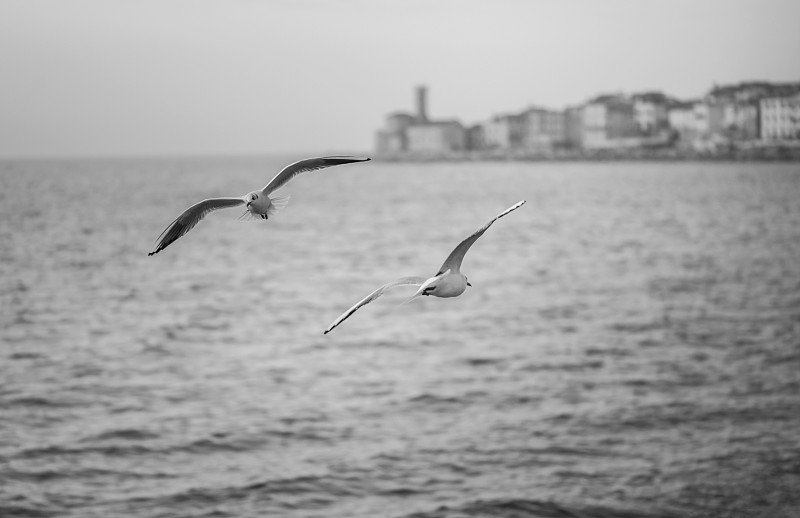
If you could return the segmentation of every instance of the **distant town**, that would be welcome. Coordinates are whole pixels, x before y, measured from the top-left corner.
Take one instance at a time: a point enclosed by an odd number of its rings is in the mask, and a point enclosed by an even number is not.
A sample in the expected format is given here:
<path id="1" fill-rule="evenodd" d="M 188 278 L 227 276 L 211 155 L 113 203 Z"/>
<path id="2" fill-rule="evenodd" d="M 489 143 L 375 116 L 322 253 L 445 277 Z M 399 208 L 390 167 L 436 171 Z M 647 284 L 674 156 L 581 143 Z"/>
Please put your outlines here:
<path id="1" fill-rule="evenodd" d="M 458 119 L 429 119 L 427 107 L 427 86 L 415 87 L 415 112 L 399 111 L 387 114 L 384 127 L 375 133 L 375 153 L 378 158 L 390 160 L 483 159 L 696 159 L 765 159 L 800 160 L 800 82 L 782 83 L 753 81 L 714 87 L 702 98 L 681 101 L 657 90 L 630 94 L 620 93 L 601 95 L 561 111 L 535 106 L 510 114 L 499 114 L 471 125 L 462 124 Z"/>

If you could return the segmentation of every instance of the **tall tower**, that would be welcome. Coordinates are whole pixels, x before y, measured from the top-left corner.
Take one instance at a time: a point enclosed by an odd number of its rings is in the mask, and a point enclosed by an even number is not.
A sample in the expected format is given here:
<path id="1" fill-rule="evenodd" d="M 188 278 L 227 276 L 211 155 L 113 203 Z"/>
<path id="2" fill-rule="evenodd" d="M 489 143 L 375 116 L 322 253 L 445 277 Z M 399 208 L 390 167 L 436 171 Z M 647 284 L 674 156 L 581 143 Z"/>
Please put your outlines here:
<path id="1" fill-rule="evenodd" d="M 427 86 L 421 85 L 416 87 L 416 96 L 417 118 L 418 122 L 428 122 L 427 111 Z"/>

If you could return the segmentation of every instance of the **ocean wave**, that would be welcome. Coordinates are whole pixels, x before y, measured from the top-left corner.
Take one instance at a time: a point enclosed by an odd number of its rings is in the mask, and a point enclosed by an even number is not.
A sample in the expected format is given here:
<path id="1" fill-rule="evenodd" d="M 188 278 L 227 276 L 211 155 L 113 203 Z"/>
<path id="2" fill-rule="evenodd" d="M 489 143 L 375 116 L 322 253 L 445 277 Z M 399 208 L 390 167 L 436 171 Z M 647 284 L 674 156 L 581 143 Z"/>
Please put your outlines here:
<path id="1" fill-rule="evenodd" d="M 654 509 L 632 509 L 628 507 L 582 506 L 562 505 L 554 502 L 523 499 L 497 499 L 493 500 L 476 500 L 455 507 L 441 506 L 435 510 L 402 515 L 403 518 L 462 518 L 466 517 L 495 518 L 676 518 L 680 515 L 671 512 Z"/>
<path id="2" fill-rule="evenodd" d="M 604 367 L 605 362 L 601 360 L 592 360 L 588 361 L 571 363 L 529 363 L 518 368 L 518 370 L 527 372 L 550 371 L 565 371 L 569 372 L 574 371 L 579 371 L 600 369 Z"/>
<path id="3" fill-rule="evenodd" d="M 52 446 L 22 449 L 10 455 L 11 459 L 41 459 L 49 457 L 80 457 L 90 454 L 98 454 L 111 457 L 128 457 L 156 453 L 156 450 L 139 445 L 110 445 L 108 446 L 92 446 L 81 448 L 72 448 L 68 447 Z"/>
<path id="4" fill-rule="evenodd" d="M 542 447 L 506 448 L 493 448 L 475 447 L 465 448 L 463 452 L 475 455 L 480 455 L 486 457 L 504 457 L 510 455 L 521 457 L 550 456 L 583 457 L 623 457 L 627 455 L 621 453 L 603 449 L 587 447 L 547 446 Z"/>
<path id="5" fill-rule="evenodd" d="M 135 480 L 150 479 L 168 479 L 177 478 L 177 475 L 157 472 L 155 473 L 131 471 L 91 468 L 76 468 L 74 469 L 66 469 L 54 470 L 56 469 L 32 470 L 10 469 L 0 470 L 0 474 L 8 481 L 13 481 L 35 483 L 41 483 L 65 480 L 77 480 L 93 478 L 114 477 L 121 479 L 131 479 Z"/>
<path id="6" fill-rule="evenodd" d="M 424 393 L 419 395 L 409 398 L 409 403 L 420 406 L 426 406 L 430 405 L 439 407 L 443 405 L 460 405 L 470 403 L 466 397 L 442 396 L 428 393 Z"/>
<path id="7" fill-rule="evenodd" d="M 460 361 L 467 365 L 473 367 L 496 366 L 500 366 L 507 365 L 510 360 L 503 358 L 477 357 L 472 358 L 466 358 Z"/>
<path id="8" fill-rule="evenodd" d="M 0 515 L 151 518 L 171 516 L 400 516 L 415 511 L 422 516 L 628 516 L 649 516 L 675 503 L 688 515 L 726 509 L 723 495 L 742 493 L 756 499 L 796 498 L 799 365 L 800 179 L 796 165 L 734 164 L 565 164 L 555 169 L 531 163 L 375 165 L 377 174 L 331 174 L 303 183 L 304 209 L 255 229 L 216 214 L 163 254 L 147 259 L 145 249 L 179 205 L 224 191 L 223 186 L 261 173 L 269 160 L 238 161 L 184 161 L 20 162 L 10 171 L 0 162 L 1 233 L 11 245 L 0 250 L 0 301 L 5 309 L 0 347 L 0 470 L 17 470 L 11 477 L 0 474 Z M 463 264 L 475 287 L 453 300 L 427 299 L 399 309 L 389 300 L 362 310 L 334 334 L 322 336 L 324 325 L 390 270 L 400 275 L 426 272 L 484 217 L 468 207 L 507 206 L 508 191 L 538 193 L 536 202 L 484 235 Z M 40 204 L 64 207 L 57 225 L 42 213 L 25 218 L 33 186 L 42 186 Z M 125 192 L 140 209 L 134 213 L 114 211 L 115 196 L 99 196 L 91 206 L 79 202 L 95 192 Z M 394 191 L 399 177 L 415 196 L 380 197 Z M 779 467 L 763 476 L 756 468 L 767 465 Z M 786 479 L 776 492 L 766 482 Z M 763 209 L 747 211 L 750 199 Z"/>
<path id="9" fill-rule="evenodd" d="M 263 513 L 285 512 L 290 510 L 317 509 L 328 507 L 335 503 L 337 499 L 363 496 L 366 492 L 364 487 L 357 482 L 337 477 L 305 475 L 301 476 L 274 479 L 246 484 L 221 487 L 196 487 L 164 495 L 152 497 L 139 497 L 115 503 L 117 506 L 134 507 L 143 507 L 174 510 L 179 515 L 189 515 L 196 516 L 197 512 L 185 512 L 189 509 L 197 510 L 217 506 L 228 507 L 247 502 L 249 506 L 255 506 Z"/>
<path id="10" fill-rule="evenodd" d="M 160 437 L 158 434 L 140 429 L 119 429 L 105 432 L 84 439 L 80 442 L 110 441 L 117 440 L 131 440 L 135 441 L 156 439 Z"/>
<path id="11" fill-rule="evenodd" d="M 50 397 L 34 396 L 21 396 L 6 399 L 4 403 L 10 407 L 48 408 L 52 408 L 56 409 L 80 406 L 81 403 L 77 401 L 60 398 L 58 399 Z"/>
<path id="12" fill-rule="evenodd" d="M 6 504 L 0 503 L 0 515 L 4 518 L 47 518 L 63 516 L 63 511 L 58 509 L 51 509 L 31 506 Z"/>
<path id="13" fill-rule="evenodd" d="M 637 334 L 663 330 L 664 326 L 664 322 L 654 322 L 617 322 L 610 325 L 609 328 L 613 331 L 621 333 L 626 333 Z"/>
<path id="14" fill-rule="evenodd" d="M 21 360 L 38 359 L 45 358 L 45 355 L 39 353 L 29 352 L 20 352 L 16 353 L 12 353 L 7 357 L 11 360 Z"/>

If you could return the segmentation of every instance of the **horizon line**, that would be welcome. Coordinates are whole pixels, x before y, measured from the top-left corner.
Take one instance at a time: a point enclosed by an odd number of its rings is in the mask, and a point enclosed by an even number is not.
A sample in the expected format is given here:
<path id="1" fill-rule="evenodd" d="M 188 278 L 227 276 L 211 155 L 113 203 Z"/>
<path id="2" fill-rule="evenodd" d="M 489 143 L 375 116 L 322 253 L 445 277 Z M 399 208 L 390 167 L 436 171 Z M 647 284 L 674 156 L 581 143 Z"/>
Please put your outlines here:
<path id="1" fill-rule="evenodd" d="M 337 151 L 329 150 L 324 152 L 294 151 L 277 151 L 269 152 L 243 151 L 229 152 L 225 151 L 211 152 L 135 152 L 113 153 L 96 152 L 78 153 L 47 153 L 10 155 L 0 154 L 0 161 L 73 161 L 96 160 L 163 160 L 203 159 L 262 158 L 296 156 L 307 157 L 338 156 L 370 156 L 374 152 Z"/>

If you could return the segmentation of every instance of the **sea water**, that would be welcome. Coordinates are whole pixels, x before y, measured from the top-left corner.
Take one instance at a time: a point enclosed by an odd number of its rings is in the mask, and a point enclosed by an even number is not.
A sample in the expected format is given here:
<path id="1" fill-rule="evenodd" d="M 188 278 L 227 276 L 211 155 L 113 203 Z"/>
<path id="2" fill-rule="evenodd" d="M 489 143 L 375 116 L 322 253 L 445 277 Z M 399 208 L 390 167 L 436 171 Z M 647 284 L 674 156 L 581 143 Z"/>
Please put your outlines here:
<path id="1" fill-rule="evenodd" d="M 186 207 L 209 196 L 238 196 L 263 186 L 290 159 L 272 158 L 4 161 L 0 170 L 0 515 L 42 517 L 327 517 L 574 516 L 591 517 L 756 515 L 767 510 L 800 509 L 800 386 L 800 168 L 799 164 L 719 163 L 378 163 L 346 165 L 298 176 L 282 190 L 293 200 L 269 221 L 238 222 L 239 208 L 216 211 L 160 254 L 146 256 L 161 231 Z M 473 286 L 457 299 L 426 298 L 399 305 L 415 288 L 399 288 L 362 309 L 326 336 L 322 332 L 337 316 L 375 288 L 400 276 L 433 276 L 458 242 L 521 198 L 529 203 L 497 222 L 472 246 L 461 268 Z"/>

